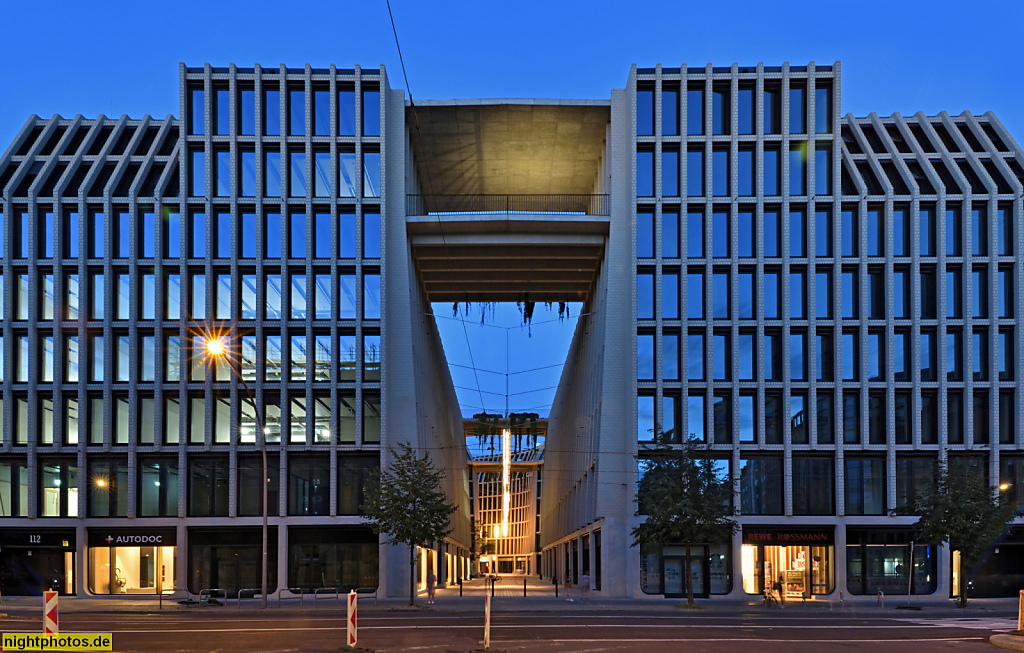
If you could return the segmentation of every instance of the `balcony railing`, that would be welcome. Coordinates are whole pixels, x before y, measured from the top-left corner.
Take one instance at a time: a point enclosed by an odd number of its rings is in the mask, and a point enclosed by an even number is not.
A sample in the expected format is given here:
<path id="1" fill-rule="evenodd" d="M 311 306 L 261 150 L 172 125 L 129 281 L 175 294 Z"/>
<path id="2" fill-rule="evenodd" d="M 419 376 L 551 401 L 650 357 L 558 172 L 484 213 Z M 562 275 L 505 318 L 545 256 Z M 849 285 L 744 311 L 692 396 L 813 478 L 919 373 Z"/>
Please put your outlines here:
<path id="1" fill-rule="evenodd" d="M 610 214 L 609 196 L 605 194 L 409 194 L 407 198 L 407 215 L 496 214 L 523 214 L 586 215 L 605 216 Z"/>

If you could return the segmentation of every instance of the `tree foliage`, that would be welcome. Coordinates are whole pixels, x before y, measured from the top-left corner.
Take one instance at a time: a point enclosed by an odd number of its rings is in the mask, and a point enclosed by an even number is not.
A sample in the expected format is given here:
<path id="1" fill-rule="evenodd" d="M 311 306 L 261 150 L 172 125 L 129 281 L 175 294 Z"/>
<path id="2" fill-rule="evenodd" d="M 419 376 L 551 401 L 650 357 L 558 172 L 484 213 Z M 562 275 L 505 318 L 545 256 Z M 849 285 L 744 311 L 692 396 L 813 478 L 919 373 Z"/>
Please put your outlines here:
<path id="1" fill-rule="evenodd" d="M 914 526 L 920 539 L 931 545 L 942 546 L 948 543 L 953 551 L 960 551 L 960 570 L 961 588 L 966 587 L 968 580 L 964 573 L 969 574 L 1015 515 L 1015 506 L 1004 496 L 999 496 L 989 484 L 982 466 L 969 459 L 955 459 L 948 463 L 940 463 L 936 484 L 917 495 L 910 510 L 920 516 Z M 967 605 L 967 592 L 961 590 L 960 605 Z"/>
<path id="2" fill-rule="evenodd" d="M 386 533 L 389 543 L 409 545 L 410 551 L 410 565 L 415 566 L 415 546 L 428 547 L 441 540 L 451 533 L 450 516 L 457 508 L 450 504 L 440 486 L 446 474 L 443 469 L 436 469 L 425 453 L 421 458 L 408 444 L 400 443 L 397 450 L 389 447 L 389 465 L 377 473 L 376 483 L 371 483 L 366 492 L 366 503 L 362 507 L 370 525 L 377 534 Z M 410 604 L 414 601 L 414 584 L 410 583 Z"/>
<path id="3" fill-rule="evenodd" d="M 643 549 L 685 544 L 689 561 L 691 544 L 727 542 L 738 527 L 734 517 L 732 480 L 718 476 L 708 450 L 695 440 L 691 440 L 678 447 L 659 446 L 642 450 L 638 458 L 641 475 L 637 485 L 637 516 L 646 516 L 646 521 L 632 530 L 633 544 Z M 686 582 L 689 605 L 693 604 L 693 584 L 690 563 L 686 563 Z"/>

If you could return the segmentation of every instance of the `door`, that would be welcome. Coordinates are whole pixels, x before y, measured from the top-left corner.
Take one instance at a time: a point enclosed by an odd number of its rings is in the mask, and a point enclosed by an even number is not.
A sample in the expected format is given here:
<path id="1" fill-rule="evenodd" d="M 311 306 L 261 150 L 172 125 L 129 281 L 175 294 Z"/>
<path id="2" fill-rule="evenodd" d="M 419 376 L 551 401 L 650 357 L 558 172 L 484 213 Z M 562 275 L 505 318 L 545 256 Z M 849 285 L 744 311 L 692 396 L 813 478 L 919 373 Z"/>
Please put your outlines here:
<path id="1" fill-rule="evenodd" d="M 663 571 L 662 575 L 663 583 L 663 592 L 666 598 L 680 598 L 684 596 L 685 583 L 684 572 L 684 568 L 685 556 L 664 556 L 663 561 Z"/>

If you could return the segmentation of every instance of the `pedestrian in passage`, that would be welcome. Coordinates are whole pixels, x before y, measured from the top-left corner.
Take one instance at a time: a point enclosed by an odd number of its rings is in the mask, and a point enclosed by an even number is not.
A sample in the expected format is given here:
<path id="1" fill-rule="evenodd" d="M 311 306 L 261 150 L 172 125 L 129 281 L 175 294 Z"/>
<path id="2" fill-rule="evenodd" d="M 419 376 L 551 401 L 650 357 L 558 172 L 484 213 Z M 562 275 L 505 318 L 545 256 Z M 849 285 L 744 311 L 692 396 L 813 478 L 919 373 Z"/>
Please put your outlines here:
<path id="1" fill-rule="evenodd" d="M 565 580 L 564 584 L 566 595 L 566 601 L 573 602 L 570 589 L 571 587 L 571 574 L 568 570 L 565 575 Z"/>
<path id="2" fill-rule="evenodd" d="M 434 604 L 434 601 L 436 589 L 436 576 L 432 570 L 429 570 L 426 579 L 428 598 L 428 604 Z"/>

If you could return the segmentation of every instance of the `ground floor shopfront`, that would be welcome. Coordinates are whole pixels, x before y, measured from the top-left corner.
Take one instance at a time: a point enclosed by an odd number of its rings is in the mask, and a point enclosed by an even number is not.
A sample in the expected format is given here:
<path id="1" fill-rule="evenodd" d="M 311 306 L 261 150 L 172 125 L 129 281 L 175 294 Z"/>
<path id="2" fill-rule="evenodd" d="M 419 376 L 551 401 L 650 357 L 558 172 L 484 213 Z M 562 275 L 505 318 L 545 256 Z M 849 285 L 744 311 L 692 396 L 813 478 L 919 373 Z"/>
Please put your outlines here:
<path id="1" fill-rule="evenodd" d="M 29 528 L 7 527 L 0 529 L 0 595 L 13 596 L 40 595 L 45 590 L 58 590 L 62 595 L 139 596 L 185 590 L 195 595 L 202 590 L 218 589 L 233 597 L 240 591 L 261 587 L 262 530 L 260 526 L 165 526 L 161 527 L 77 526 L 65 528 Z M 385 570 L 379 537 L 367 526 L 333 526 L 305 524 L 284 526 L 272 525 L 268 528 L 268 590 L 274 593 L 279 587 L 310 592 L 317 588 L 328 587 L 344 590 L 368 587 L 377 588 Z M 442 546 L 422 557 L 423 570 L 429 562 L 443 582 L 455 582 L 469 573 L 469 553 L 458 546 Z"/>
<path id="2" fill-rule="evenodd" d="M 756 596 L 780 588 L 787 599 L 876 597 L 880 591 L 887 596 L 913 596 L 943 599 L 968 591 L 970 597 L 1015 597 L 1024 583 L 1024 526 L 1011 527 L 991 546 L 982 561 L 966 573 L 972 585 L 966 589 L 958 573 L 959 553 L 950 554 L 948 548 L 929 546 L 914 540 L 915 534 L 911 528 L 868 525 L 788 526 L 744 524 L 729 544 L 693 544 L 688 558 L 684 544 L 640 552 L 639 586 L 643 594 L 678 598 L 687 594 L 686 568 L 688 563 L 695 597 L 726 596 L 736 598 Z"/>

